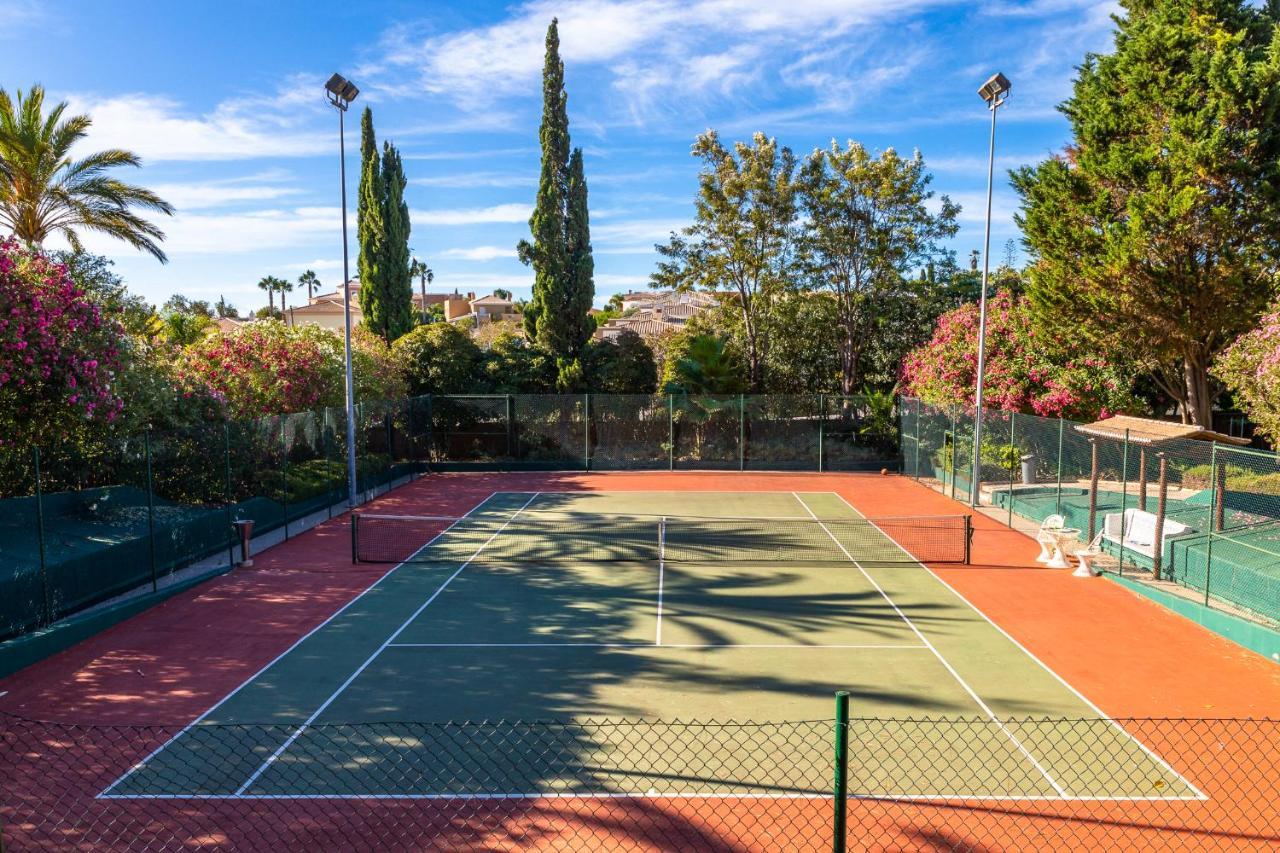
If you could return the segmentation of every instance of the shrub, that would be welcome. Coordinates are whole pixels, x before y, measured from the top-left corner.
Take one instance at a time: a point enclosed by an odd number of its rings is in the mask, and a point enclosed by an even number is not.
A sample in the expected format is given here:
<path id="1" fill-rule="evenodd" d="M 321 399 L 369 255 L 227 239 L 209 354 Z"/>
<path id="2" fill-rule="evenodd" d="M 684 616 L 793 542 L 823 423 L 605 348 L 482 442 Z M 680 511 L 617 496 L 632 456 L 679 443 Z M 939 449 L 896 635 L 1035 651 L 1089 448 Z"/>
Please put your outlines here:
<path id="1" fill-rule="evenodd" d="M 1274 443 L 1280 442 L 1280 302 L 1261 320 L 1256 328 L 1240 337 L 1218 356 L 1211 372 L 1224 383 L 1247 412 L 1259 432 Z"/>

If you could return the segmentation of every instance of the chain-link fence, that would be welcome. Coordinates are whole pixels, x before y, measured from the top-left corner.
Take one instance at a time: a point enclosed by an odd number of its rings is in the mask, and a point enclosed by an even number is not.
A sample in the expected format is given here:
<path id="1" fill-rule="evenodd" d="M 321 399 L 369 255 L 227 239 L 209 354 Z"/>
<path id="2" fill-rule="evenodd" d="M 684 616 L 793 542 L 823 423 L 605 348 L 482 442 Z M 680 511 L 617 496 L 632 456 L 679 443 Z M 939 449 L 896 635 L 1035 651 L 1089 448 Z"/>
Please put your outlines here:
<path id="1" fill-rule="evenodd" d="M 0 714 L 0 846 L 8 853 L 30 850 L 715 850 L 1276 849 L 1280 838 L 1280 722 L 1264 720 L 852 719 L 740 724 L 623 721 L 281 725 L 128 726 L 55 724 Z"/>
<path id="2" fill-rule="evenodd" d="M 1109 437 L 1080 430 L 1083 425 L 1074 421 L 987 410 L 982 421 L 980 502 L 1001 509 L 1012 527 L 1015 516 L 1038 523 L 1059 515 L 1065 528 L 1078 530 L 1080 544 L 1093 542 L 1112 559 L 1101 564 L 1104 570 L 1173 582 L 1199 593 L 1206 605 L 1244 609 L 1271 622 L 1280 622 L 1280 458 L 1276 454 L 1214 442 L 1133 434 L 1123 430 Z M 972 412 L 928 406 L 917 399 L 902 399 L 899 408 L 905 473 L 963 500 L 970 494 L 974 440 Z"/>
<path id="3" fill-rule="evenodd" d="M 283 529 L 286 536 L 301 523 L 330 515 L 347 497 L 346 418 L 343 409 L 326 409 L 241 422 L 209 424 L 178 431 L 148 433 L 84 447 L 74 444 L 0 456 L 0 640 L 30 631 L 135 589 L 157 588 L 191 565 L 206 573 L 224 571 L 234 563 L 232 522 L 252 518 L 257 535 Z M 357 484 L 362 494 L 427 470 L 472 469 L 563 469 L 873 470 L 898 467 L 898 425 L 862 397 L 586 395 L 549 395 L 432 396 L 361 404 L 356 411 Z"/>

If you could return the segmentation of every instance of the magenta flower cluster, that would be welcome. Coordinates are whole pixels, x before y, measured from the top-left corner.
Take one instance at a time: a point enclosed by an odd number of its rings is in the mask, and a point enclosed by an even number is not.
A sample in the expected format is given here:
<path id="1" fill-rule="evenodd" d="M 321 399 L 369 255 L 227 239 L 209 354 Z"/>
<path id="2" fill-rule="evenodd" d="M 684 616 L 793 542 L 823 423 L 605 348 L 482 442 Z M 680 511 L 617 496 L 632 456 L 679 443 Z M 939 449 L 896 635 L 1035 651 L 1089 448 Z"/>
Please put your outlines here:
<path id="1" fill-rule="evenodd" d="M 40 252 L 27 249 L 14 239 L 0 240 L 0 400 L 19 420 L 39 406 L 55 406 L 86 419 L 116 420 L 124 406 L 114 384 L 122 362 L 119 344 L 122 332 L 115 321 L 106 317 L 81 287 L 73 281 L 65 265 L 54 262 Z M 6 436 L 0 442 L 12 444 L 15 436 Z"/>
<path id="2" fill-rule="evenodd" d="M 1107 416 L 1134 404 L 1126 382 L 1106 359 L 1051 345 L 1046 334 L 1038 330 L 1029 303 L 1002 290 L 988 300 L 987 346 L 984 397 L 987 407 L 1042 416 L 1092 419 Z M 934 405 L 972 405 L 977 373 L 978 305 L 969 304 L 949 311 L 939 319 L 931 340 L 908 355 L 902 366 L 901 384 L 904 391 Z"/>

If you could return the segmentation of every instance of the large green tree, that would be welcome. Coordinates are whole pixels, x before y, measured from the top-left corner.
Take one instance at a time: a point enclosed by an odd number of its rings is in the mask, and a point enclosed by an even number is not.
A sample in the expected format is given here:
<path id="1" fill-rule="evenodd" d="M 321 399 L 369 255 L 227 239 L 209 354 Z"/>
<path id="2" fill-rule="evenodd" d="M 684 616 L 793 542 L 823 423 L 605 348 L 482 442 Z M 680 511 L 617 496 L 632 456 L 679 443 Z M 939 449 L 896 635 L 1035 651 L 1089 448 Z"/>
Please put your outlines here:
<path id="1" fill-rule="evenodd" d="M 77 253 L 81 250 L 80 230 L 102 233 L 121 240 L 165 262 L 167 257 L 160 247 L 165 233 L 138 214 L 138 209 L 171 215 L 175 209 L 152 191 L 112 178 L 110 171 L 123 166 L 139 167 L 140 157 L 126 150 L 110 149 L 72 158 L 72 149 L 86 137 L 92 120 L 86 115 L 63 117 L 68 105 L 63 101 L 44 114 L 44 89 L 37 84 L 25 94 L 19 89 L 13 97 L 0 88 L 0 226 L 6 226 L 20 241 L 39 246 L 51 234 L 61 234 Z"/>
<path id="2" fill-rule="evenodd" d="M 553 19 L 547 31 L 543 78 L 543 115 L 540 127 L 541 163 L 538 192 L 530 222 L 532 241 L 521 241 L 518 247 L 519 258 L 534 268 L 535 276 L 532 296 L 523 313 L 526 336 L 553 358 L 560 367 L 562 391 L 570 389 L 582 375 L 581 356 L 596 326 L 589 313 L 594 299 L 593 260 L 591 250 L 586 186 L 581 150 L 570 150 L 563 62 L 560 58 L 557 21 Z"/>
<path id="3" fill-rule="evenodd" d="M 1022 198 L 1021 223 L 1032 258 L 1026 292 L 1042 321 L 1059 334 L 1137 359 L 1179 406 L 1185 422 L 1208 426 L 1215 394 L 1207 371 L 1216 353 L 1255 322 L 1274 290 L 1280 238 L 1280 46 L 1272 15 L 1235 0 L 1122 0 L 1113 53 L 1085 57 L 1070 97 L 1060 108 L 1071 124 L 1074 140 L 1059 157 L 1013 172 L 1013 183 Z"/>
<path id="4" fill-rule="evenodd" d="M 931 178 L 919 153 L 904 159 L 892 147 L 876 156 L 852 140 L 843 148 L 834 140 L 828 149 L 815 149 L 800 169 L 798 183 L 800 207 L 808 214 L 803 231 L 803 261 L 814 287 L 829 292 L 834 299 L 839 336 L 841 392 L 851 394 L 864 385 L 867 353 L 875 345 L 883 303 L 912 288 L 908 278 L 918 266 L 941 255 L 939 242 L 956 234 L 959 208 L 943 195 L 935 213 L 929 206 L 934 194 L 928 189 Z"/>
<path id="5" fill-rule="evenodd" d="M 738 142 L 730 152 L 713 129 L 697 137 L 691 153 L 702 160 L 694 223 L 656 249 L 664 258 L 651 278 L 653 286 L 727 293 L 741 314 L 748 390 L 761 393 L 767 386 L 766 369 L 772 331 L 772 302 L 795 286 L 796 213 L 795 160 L 791 151 L 759 132 L 750 144 Z"/>

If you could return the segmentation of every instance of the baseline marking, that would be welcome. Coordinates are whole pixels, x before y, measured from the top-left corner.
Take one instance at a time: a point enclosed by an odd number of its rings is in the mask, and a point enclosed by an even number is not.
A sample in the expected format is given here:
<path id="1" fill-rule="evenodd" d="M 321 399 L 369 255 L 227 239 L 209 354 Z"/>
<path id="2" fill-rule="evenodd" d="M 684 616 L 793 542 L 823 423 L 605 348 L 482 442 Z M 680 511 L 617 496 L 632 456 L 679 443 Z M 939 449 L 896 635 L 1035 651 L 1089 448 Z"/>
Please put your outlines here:
<path id="1" fill-rule="evenodd" d="M 603 643 L 571 642 L 549 643 L 526 642 L 522 643 L 391 643 L 386 648 L 424 648 L 437 649 L 460 648 L 629 648 L 646 649 L 655 647 L 654 643 Z M 667 644 L 660 644 L 665 649 L 704 649 L 727 648 L 776 649 L 927 649 L 926 645 L 910 644 L 755 644 L 725 643 L 711 644 Z"/>
<path id="2" fill-rule="evenodd" d="M 192 728 L 200 723 L 304 642 L 339 616 L 379 585 L 393 573 L 405 565 L 407 561 L 393 566 L 357 595 L 316 626 L 302 636 L 218 701 L 133 766 L 99 794 L 97 798 L 104 797 L 131 775 L 143 767 L 165 749 L 182 737 Z M 493 491 L 423 546 L 428 547 L 460 522 L 468 518 L 501 492 Z"/>
<path id="3" fill-rule="evenodd" d="M 98 799 L 117 800 L 217 800 L 221 801 L 328 800 L 340 801 L 423 800 L 467 801 L 564 799 L 597 800 L 620 799 L 651 800 L 805 800 L 831 802 L 831 793 L 721 793 L 715 794 L 596 792 L 573 793 L 551 792 L 530 793 L 478 792 L 454 794 L 389 794 L 385 793 L 345 794 L 126 794 L 103 795 Z M 865 792 L 847 794 L 850 800 L 929 802 L 1124 802 L 1194 802 L 1202 799 L 1183 795 L 1162 797 L 1149 795 L 1101 795 L 1095 796 L 1073 795 L 1060 796 L 1034 795 L 951 794 L 919 795 Z"/>
<path id="4" fill-rule="evenodd" d="M 347 687 L 371 665 L 374 661 L 446 588 L 525 508 L 539 496 L 536 492 L 514 513 L 452 574 L 410 616 L 286 739 L 240 787 L 235 793 L 243 794 L 341 694 Z"/>
<path id="5" fill-rule="evenodd" d="M 1004 724 L 973 688 L 964 679 L 890 597 L 877 582 L 861 565 L 818 517 L 798 493 L 792 492 L 795 498 L 830 537 L 841 550 L 919 639 L 927 647 L 987 716 L 994 722 L 1006 736 L 1043 776 L 1060 796 L 1065 797 L 1068 793 L 1026 747 Z"/>
<path id="6" fill-rule="evenodd" d="M 1209 797 L 1140 740 L 1107 714 L 1070 683 L 1046 664 L 939 575 L 928 565 L 920 561 L 897 541 L 884 534 L 897 548 L 913 558 L 919 566 L 930 574 L 944 587 L 1062 685 L 1102 719 L 1106 719 L 1113 727 L 1131 741 L 1159 765 L 1182 781 L 1196 796 L 1189 799 L 1209 800 Z M 868 518 L 837 491 L 823 494 L 833 494 L 861 518 Z"/>

